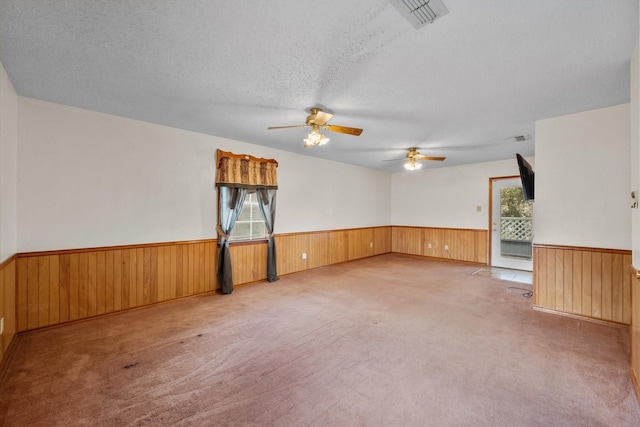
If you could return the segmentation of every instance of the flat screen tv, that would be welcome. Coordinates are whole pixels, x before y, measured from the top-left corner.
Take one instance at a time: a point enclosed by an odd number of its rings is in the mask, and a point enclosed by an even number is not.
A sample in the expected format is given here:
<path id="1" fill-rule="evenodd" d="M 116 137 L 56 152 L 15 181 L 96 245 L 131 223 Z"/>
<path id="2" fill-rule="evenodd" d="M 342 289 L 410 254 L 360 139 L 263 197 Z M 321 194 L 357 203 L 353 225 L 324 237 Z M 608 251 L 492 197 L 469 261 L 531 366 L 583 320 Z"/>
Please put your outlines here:
<path id="1" fill-rule="evenodd" d="M 523 190 L 524 201 L 534 201 L 534 172 L 531 166 L 520 154 L 516 154 Z"/>

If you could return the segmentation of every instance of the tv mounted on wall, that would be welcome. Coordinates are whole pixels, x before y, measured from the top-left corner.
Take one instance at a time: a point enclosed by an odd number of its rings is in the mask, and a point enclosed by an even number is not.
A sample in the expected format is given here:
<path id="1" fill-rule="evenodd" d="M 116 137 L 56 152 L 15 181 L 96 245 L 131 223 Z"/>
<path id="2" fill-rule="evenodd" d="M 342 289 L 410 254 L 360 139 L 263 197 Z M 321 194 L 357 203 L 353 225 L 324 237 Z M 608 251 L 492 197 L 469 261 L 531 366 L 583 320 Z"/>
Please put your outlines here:
<path id="1" fill-rule="evenodd" d="M 532 167 L 520 154 L 516 154 L 523 190 L 524 201 L 534 201 L 534 172 Z"/>

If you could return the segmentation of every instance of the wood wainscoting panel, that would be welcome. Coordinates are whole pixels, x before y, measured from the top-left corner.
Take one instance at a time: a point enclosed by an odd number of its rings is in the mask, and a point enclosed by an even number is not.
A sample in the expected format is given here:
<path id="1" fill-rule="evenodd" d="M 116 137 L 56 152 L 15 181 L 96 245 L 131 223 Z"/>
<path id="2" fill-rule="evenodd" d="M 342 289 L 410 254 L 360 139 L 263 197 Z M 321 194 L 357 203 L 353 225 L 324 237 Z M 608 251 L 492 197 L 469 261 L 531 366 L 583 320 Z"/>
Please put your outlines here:
<path id="1" fill-rule="evenodd" d="M 630 374 L 638 401 L 640 402 L 640 277 L 635 268 L 630 268 L 629 280 L 631 287 L 631 307 L 630 346 Z"/>
<path id="2" fill-rule="evenodd" d="M 533 249 L 534 273 L 534 306 L 545 309 L 606 321 L 629 325 L 631 318 L 631 272 L 631 251 L 577 247 L 569 247 L 536 244 Z"/>
<path id="3" fill-rule="evenodd" d="M 327 265 L 330 263 L 329 258 L 330 232 L 313 232 L 309 233 L 299 233 L 276 235 L 277 271 L 279 275 L 283 275 Z M 306 259 L 302 259 L 302 254 L 306 254 Z"/>
<path id="4" fill-rule="evenodd" d="M 16 271 L 17 265 L 15 255 L 0 264 L 0 318 L 4 318 L 4 330 L 0 339 L 0 361 L 4 359 L 8 349 L 12 342 L 17 331 L 16 318 Z"/>
<path id="5" fill-rule="evenodd" d="M 215 291 L 217 286 L 217 240 L 198 241 L 165 243 L 18 254 L 14 262 L 9 267 L 13 273 L 16 331 L 25 331 L 83 319 L 184 297 Z M 276 235 L 277 269 L 281 275 L 389 252 L 391 247 L 391 227 L 369 227 L 365 228 Z M 230 246 L 234 285 L 266 280 L 267 241 L 235 243 Z M 302 253 L 306 253 L 306 259 L 302 260 Z"/>
<path id="6" fill-rule="evenodd" d="M 448 258 L 448 256 L 444 249 L 444 245 L 446 240 L 445 235 L 445 229 L 431 228 L 423 228 L 423 239 L 424 243 L 421 254 L 424 256 L 440 258 Z"/>
<path id="7" fill-rule="evenodd" d="M 234 285 L 253 282 L 266 279 L 267 275 L 267 244 L 265 240 L 257 242 L 238 244 L 230 246 L 233 280 Z"/>
<path id="8" fill-rule="evenodd" d="M 374 255 L 378 255 L 388 253 L 392 251 L 391 245 L 392 239 L 391 241 L 392 232 L 391 227 L 377 227 L 373 229 L 374 237 Z"/>
<path id="9" fill-rule="evenodd" d="M 329 242 L 330 249 L 329 260 L 331 264 L 333 264 L 363 258 L 385 253 L 391 252 L 391 227 L 371 227 L 367 228 L 351 229 L 330 231 Z"/>
<path id="10" fill-rule="evenodd" d="M 108 248 L 84 249 L 64 251 L 17 254 L 17 331 L 23 331 L 73 321 L 186 296 L 213 291 L 216 287 L 215 265 L 216 243 L 214 239 L 207 241 L 184 242 Z M 250 272 L 258 268 L 250 267 Z"/>
<path id="11" fill-rule="evenodd" d="M 330 232 L 321 232 L 319 233 L 315 233 L 307 234 L 309 241 L 308 246 L 309 250 L 306 252 L 308 257 L 307 262 L 307 269 L 311 269 L 329 265 L 330 261 Z"/>
<path id="12" fill-rule="evenodd" d="M 330 231 L 329 234 L 329 258 L 330 264 L 334 264 L 344 262 L 348 260 L 348 249 L 347 242 L 348 230 L 337 230 L 335 231 Z"/>
<path id="13" fill-rule="evenodd" d="M 487 231 L 474 229 L 458 229 L 423 227 L 407 227 L 393 226 L 392 231 L 392 251 L 402 253 L 472 262 L 486 264 L 488 260 L 487 253 Z"/>
<path id="14" fill-rule="evenodd" d="M 355 229 L 347 231 L 347 260 L 352 260 L 372 256 L 374 255 L 374 232 L 372 228 L 366 228 L 364 229 Z"/>
<path id="15" fill-rule="evenodd" d="M 357 259 L 390 252 L 391 238 L 391 227 L 372 227 L 365 228 L 276 235 L 276 242 L 278 274 L 286 274 Z M 302 253 L 306 254 L 307 260 L 302 259 Z"/>
<path id="16" fill-rule="evenodd" d="M 415 255 L 423 255 L 422 245 L 424 232 L 422 227 L 406 227 L 394 226 L 392 229 L 392 252 L 403 253 Z"/>

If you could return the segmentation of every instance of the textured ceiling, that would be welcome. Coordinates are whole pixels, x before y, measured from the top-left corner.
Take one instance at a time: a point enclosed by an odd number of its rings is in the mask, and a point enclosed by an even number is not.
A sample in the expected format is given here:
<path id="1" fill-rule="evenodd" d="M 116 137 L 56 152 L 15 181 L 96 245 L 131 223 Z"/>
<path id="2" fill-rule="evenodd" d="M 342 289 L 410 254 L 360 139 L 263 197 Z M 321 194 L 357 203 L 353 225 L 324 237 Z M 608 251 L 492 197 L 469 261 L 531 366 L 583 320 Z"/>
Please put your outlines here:
<path id="1" fill-rule="evenodd" d="M 534 122 L 539 119 L 629 102 L 629 60 L 638 41 L 638 0 L 442 0 L 450 12 L 434 23 L 416 31 L 387 0 L 327 0 L 320 2 L 293 0 L 255 0 L 246 2 L 183 0 L 0 0 L 0 44 L 2 61 L 19 95 L 30 97 L 392 172 L 402 171 L 402 162 L 382 162 L 386 159 L 402 158 L 407 147 L 418 146 L 422 154 L 448 157 L 444 162 L 425 162 L 426 168 L 502 159 L 534 154 Z M 304 149 L 302 140 L 308 129 L 267 130 L 268 126 L 303 124 L 309 107 L 320 106 L 334 114 L 330 124 L 365 128 L 361 137 L 327 133 L 332 140 L 325 146 Z M 508 137 L 527 133 L 533 140 L 516 143 Z"/>

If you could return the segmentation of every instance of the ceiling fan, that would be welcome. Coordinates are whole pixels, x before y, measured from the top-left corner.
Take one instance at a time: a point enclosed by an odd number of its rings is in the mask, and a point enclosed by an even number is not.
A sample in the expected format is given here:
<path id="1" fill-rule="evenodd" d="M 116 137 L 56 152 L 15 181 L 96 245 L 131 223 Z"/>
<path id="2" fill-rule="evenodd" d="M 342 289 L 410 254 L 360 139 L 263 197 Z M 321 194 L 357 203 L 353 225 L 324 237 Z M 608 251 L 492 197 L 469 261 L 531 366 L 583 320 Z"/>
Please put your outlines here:
<path id="1" fill-rule="evenodd" d="M 387 161 L 392 161 L 405 160 L 406 158 L 406 162 L 403 167 L 408 170 L 414 170 L 418 169 L 422 167 L 421 163 L 416 162 L 419 161 L 444 161 L 447 157 L 440 157 L 426 156 L 419 153 L 417 147 L 410 147 L 404 159 L 396 159 L 384 160 Z"/>
<path id="2" fill-rule="evenodd" d="M 309 109 L 309 114 L 306 118 L 306 124 L 302 125 L 283 126 L 273 127 L 267 127 L 268 130 L 292 128 L 312 127 L 312 130 L 304 140 L 306 147 L 325 144 L 330 140 L 319 131 L 322 129 L 329 131 L 357 136 L 361 134 L 363 130 L 358 128 L 347 127 L 327 124 L 333 115 L 325 112 L 320 108 L 315 107 Z"/>

